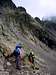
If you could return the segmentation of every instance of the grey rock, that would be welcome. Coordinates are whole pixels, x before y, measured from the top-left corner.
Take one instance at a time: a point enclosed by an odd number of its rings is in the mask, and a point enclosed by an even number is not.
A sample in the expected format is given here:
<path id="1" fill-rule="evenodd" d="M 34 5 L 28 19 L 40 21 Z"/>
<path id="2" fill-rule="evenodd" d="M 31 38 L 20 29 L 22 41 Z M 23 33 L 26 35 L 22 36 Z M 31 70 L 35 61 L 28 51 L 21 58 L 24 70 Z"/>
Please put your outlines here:
<path id="1" fill-rule="evenodd" d="M 4 71 L 0 71 L 0 75 L 9 75 L 9 72 Z"/>

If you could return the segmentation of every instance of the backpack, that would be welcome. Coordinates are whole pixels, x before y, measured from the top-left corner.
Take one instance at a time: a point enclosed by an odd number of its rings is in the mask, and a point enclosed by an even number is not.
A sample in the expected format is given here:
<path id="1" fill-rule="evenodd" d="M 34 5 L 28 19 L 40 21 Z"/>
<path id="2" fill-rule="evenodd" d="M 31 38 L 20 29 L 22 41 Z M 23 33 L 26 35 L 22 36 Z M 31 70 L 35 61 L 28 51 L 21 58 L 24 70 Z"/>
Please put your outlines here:
<path id="1" fill-rule="evenodd" d="M 17 48 L 16 51 L 16 53 L 20 54 L 20 48 Z"/>
<path id="2" fill-rule="evenodd" d="M 16 56 L 20 55 L 20 48 L 16 48 L 14 51 L 14 55 Z"/>

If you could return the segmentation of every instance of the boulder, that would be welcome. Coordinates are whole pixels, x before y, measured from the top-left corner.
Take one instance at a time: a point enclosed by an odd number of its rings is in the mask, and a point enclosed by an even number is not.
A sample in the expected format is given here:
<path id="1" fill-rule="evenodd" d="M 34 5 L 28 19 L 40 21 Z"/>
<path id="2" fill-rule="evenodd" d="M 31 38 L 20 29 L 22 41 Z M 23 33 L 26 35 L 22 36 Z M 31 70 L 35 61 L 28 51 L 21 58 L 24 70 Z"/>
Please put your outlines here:
<path id="1" fill-rule="evenodd" d="M 0 43 L 0 49 L 4 56 L 6 57 L 11 55 L 11 49 L 9 47 L 2 43 Z"/>

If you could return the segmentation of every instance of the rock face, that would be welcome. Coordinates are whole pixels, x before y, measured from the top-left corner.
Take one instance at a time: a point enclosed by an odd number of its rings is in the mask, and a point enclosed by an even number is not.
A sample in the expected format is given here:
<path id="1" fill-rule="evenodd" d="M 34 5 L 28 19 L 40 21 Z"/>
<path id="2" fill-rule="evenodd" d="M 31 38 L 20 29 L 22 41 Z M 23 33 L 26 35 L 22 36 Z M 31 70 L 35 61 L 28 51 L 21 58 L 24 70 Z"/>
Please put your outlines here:
<path id="1" fill-rule="evenodd" d="M 0 7 L 4 7 L 5 9 L 5 7 L 16 8 L 15 4 L 11 1 L 13 0 L 1 0 L 0 3 Z"/>
<path id="2" fill-rule="evenodd" d="M 29 38 L 30 40 L 32 37 L 32 39 L 33 41 L 33 36 L 34 36 L 33 32 L 31 32 L 35 30 L 33 29 L 37 27 L 37 28 L 41 28 L 40 27 L 39 23 L 34 20 L 28 13 L 27 15 L 26 9 L 24 7 L 20 7 L 16 8 L 15 4 L 10 0 L 6 0 L 5 2 L 5 0 L 1 0 L 0 3 L 0 43 L 3 45 L 0 45 L 1 49 L 2 47 L 4 51 L 4 55 L 6 56 L 10 55 L 10 51 L 11 53 L 10 49 L 11 49 L 13 53 L 14 47 L 15 45 L 17 41 L 18 41 L 20 37 L 18 36 L 22 36 L 22 34 L 26 36 L 26 35 L 29 36 Z M 31 37 L 30 36 L 33 35 Z"/>
<path id="3" fill-rule="evenodd" d="M 55 23 L 51 21 L 43 21 L 44 25 L 43 26 L 48 34 L 49 40 L 48 38 L 48 43 L 49 47 L 53 48 L 51 49 L 56 49 L 56 23 Z"/>
<path id="4" fill-rule="evenodd" d="M 18 7 L 18 11 L 21 11 L 26 13 L 26 9 L 23 7 Z"/>
<path id="5" fill-rule="evenodd" d="M 41 21 L 38 17 L 35 17 L 35 19 L 36 21 L 39 22 L 42 27 L 42 29 L 39 30 L 37 29 L 35 30 L 35 33 L 34 33 L 36 35 L 36 37 L 38 37 L 41 41 L 44 42 L 45 44 L 48 45 L 49 47 L 53 49 L 56 49 L 56 23 L 55 22 L 53 22 L 53 20 L 51 21 L 51 20 L 49 21 L 49 20 L 46 20 L 46 21 Z M 55 20 L 54 20 L 55 21 Z M 38 35 L 37 35 L 38 34 Z"/>

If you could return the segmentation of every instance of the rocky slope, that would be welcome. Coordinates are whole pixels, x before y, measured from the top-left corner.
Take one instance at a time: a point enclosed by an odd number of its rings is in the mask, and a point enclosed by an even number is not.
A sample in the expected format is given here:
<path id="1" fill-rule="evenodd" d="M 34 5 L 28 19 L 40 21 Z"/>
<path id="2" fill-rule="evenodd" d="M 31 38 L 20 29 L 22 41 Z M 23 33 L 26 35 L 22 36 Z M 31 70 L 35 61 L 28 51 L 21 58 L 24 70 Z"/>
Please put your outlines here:
<path id="1" fill-rule="evenodd" d="M 18 41 L 20 36 L 19 35 L 21 35 L 23 37 L 25 35 L 27 37 L 33 40 L 33 36 L 34 36 L 33 32 L 35 30 L 35 28 L 37 28 L 40 29 L 41 27 L 40 24 L 33 19 L 28 13 L 27 14 L 25 8 L 22 7 L 19 7 L 15 9 L 12 9 L 8 6 L 7 7 L 4 6 L 6 4 L 7 5 L 7 3 L 9 3 L 9 5 L 13 8 L 16 7 L 13 3 L 11 3 L 11 1 L 9 1 L 7 2 L 6 0 L 5 3 L 4 3 L 4 0 L 1 1 L 2 8 L 0 8 L 0 40 L 1 42 L 0 42 L 2 44 L 3 43 L 5 44 L 5 46 L 11 46 L 13 50 L 14 45 Z M 14 5 L 14 7 L 10 5 L 11 4 Z M 4 3 L 4 4 L 3 3 Z M 30 36 L 29 36 L 30 35 Z"/>
<path id="2" fill-rule="evenodd" d="M 52 74 L 50 75 L 55 75 L 56 73 L 56 57 L 55 59 L 56 55 L 56 52 L 51 50 L 50 48 L 43 43 L 36 37 L 35 32 L 37 30 L 39 31 L 43 29 L 43 28 L 40 24 L 39 22 L 38 22 L 26 12 L 26 9 L 22 7 L 18 7 L 18 8 L 15 6 L 11 0 L 8 0 L 4 1 L 6 0 L 1 0 L 0 3 L 0 56 L 1 54 L 0 58 L 1 62 L 0 60 L 0 67 L 1 65 L 0 70 L 0 74 L 3 75 L 1 74 L 8 75 L 22 75 L 20 74 L 24 75 L 22 74 L 29 75 L 27 74 L 31 75 L 29 74 L 36 75 L 48 75 Z M 23 44 L 23 47 L 26 53 L 30 52 L 32 50 L 35 54 L 36 55 L 35 62 L 37 66 L 38 64 L 39 70 L 35 70 L 36 71 L 34 72 L 32 71 L 35 71 L 31 69 L 28 67 L 26 67 L 26 65 L 23 67 L 21 71 L 16 70 L 15 65 L 15 60 L 14 56 L 10 57 L 14 50 L 16 45 L 19 41 L 20 42 Z M 9 58 L 8 59 L 4 58 L 6 57 L 9 56 Z M 38 31 L 37 33 L 37 37 L 39 35 Z"/>
<path id="3" fill-rule="evenodd" d="M 43 28 L 42 30 L 38 31 L 39 33 L 39 37 L 37 36 L 39 39 L 51 48 L 56 50 L 56 28 L 55 17 L 51 18 L 49 18 L 46 20 L 41 21 L 38 17 L 35 17 L 35 20 L 38 21 Z M 37 29 L 36 32 L 37 34 Z M 50 19 L 50 20 L 49 21 L 49 19 Z M 40 38 L 40 36 L 41 36 L 41 37 Z"/>
<path id="4" fill-rule="evenodd" d="M 56 46 L 56 23 L 55 23 L 51 21 L 44 21 L 44 26 L 46 27 L 44 27 L 48 33 L 49 34 L 49 38 L 50 38 L 52 42 L 51 43 L 53 44 L 53 48 L 55 48 Z"/>

